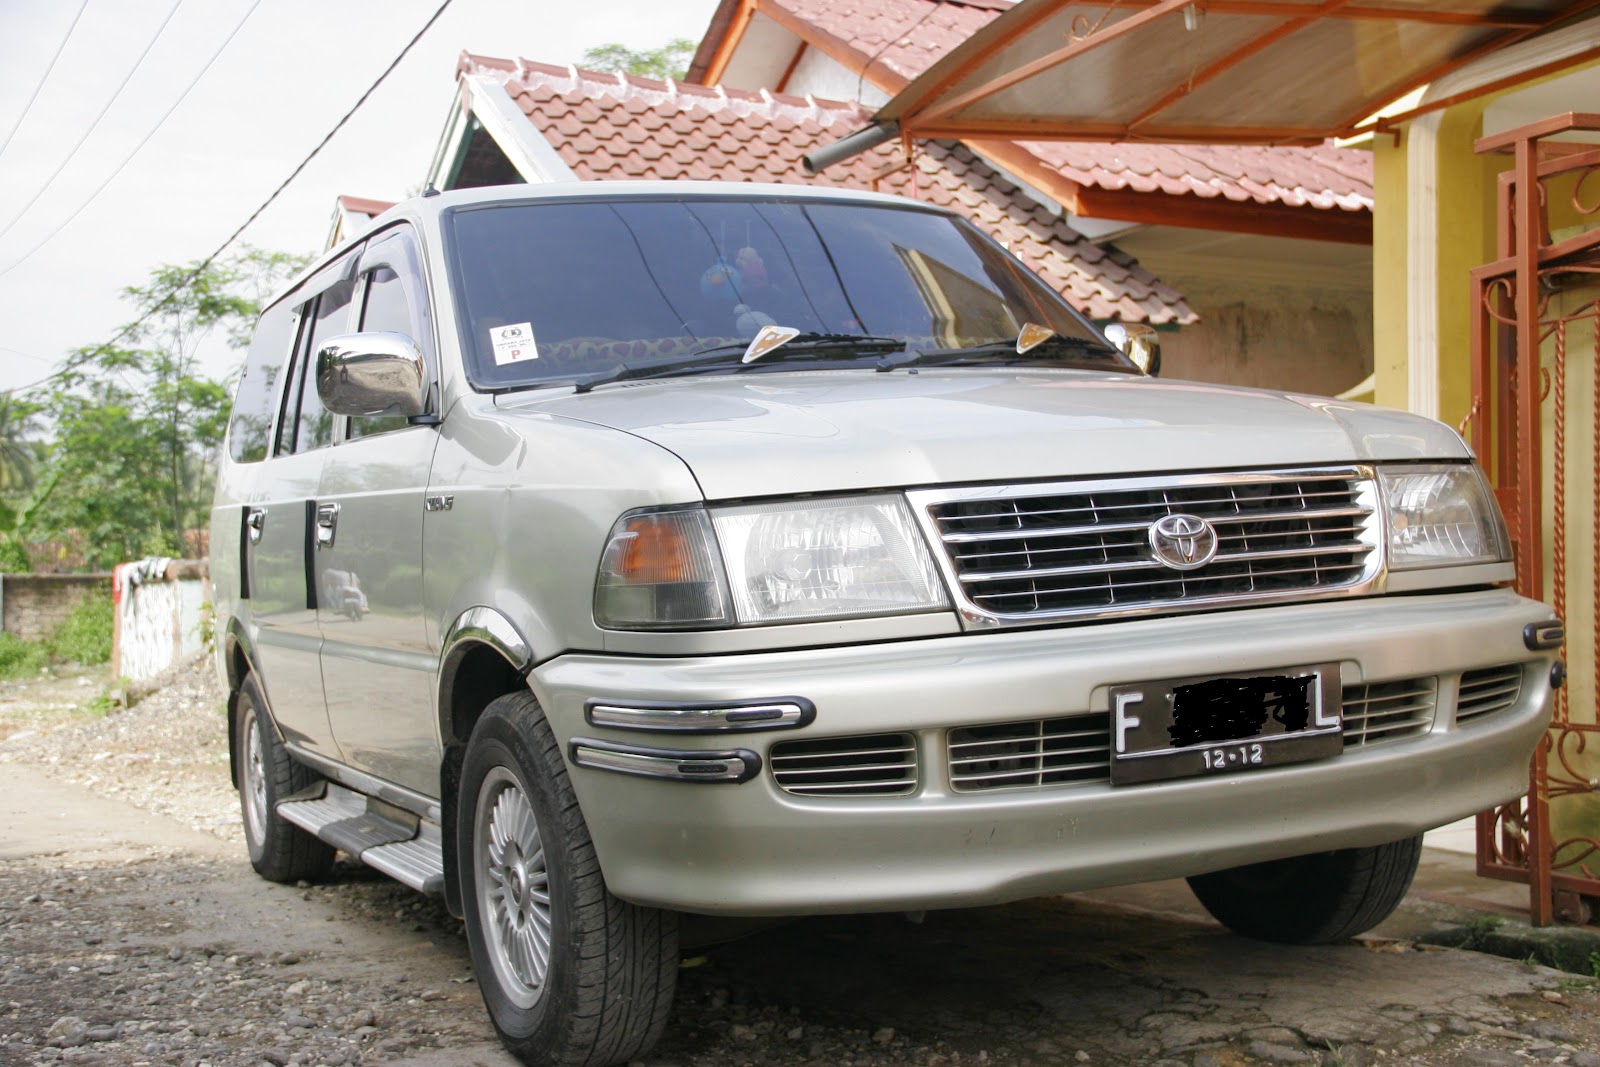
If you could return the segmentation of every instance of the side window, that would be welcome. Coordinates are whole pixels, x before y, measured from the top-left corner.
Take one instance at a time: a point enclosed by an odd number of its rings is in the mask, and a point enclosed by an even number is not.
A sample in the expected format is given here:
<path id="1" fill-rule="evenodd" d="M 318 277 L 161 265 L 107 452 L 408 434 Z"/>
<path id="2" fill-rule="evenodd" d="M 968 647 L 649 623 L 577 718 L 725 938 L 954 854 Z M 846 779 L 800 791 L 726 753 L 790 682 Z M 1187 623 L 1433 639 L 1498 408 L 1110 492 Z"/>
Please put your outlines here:
<path id="1" fill-rule="evenodd" d="M 304 342 L 298 350 L 293 382 L 285 397 L 277 454 L 298 453 L 330 445 L 333 439 L 333 416 L 324 408 L 316 391 L 313 366 L 317 349 L 330 337 L 348 331 L 348 314 L 354 287 L 353 282 L 340 282 L 323 292 L 315 301 L 314 319 L 309 330 L 302 330 Z"/>
<path id="2" fill-rule="evenodd" d="M 434 366 L 432 326 L 420 262 L 415 242 L 408 231 L 402 228 L 380 237 L 369 247 L 364 260 L 362 275 L 365 281 L 360 326 L 362 332 L 389 332 L 402 334 L 412 339 L 423 352 L 431 375 Z M 406 427 L 409 423 L 403 415 L 380 415 L 350 418 L 349 435 L 351 439 L 379 434 Z"/>
<path id="3" fill-rule="evenodd" d="M 243 374 L 237 386 L 228 431 L 228 452 L 235 462 L 250 463 L 264 460 L 268 451 L 270 426 L 277 396 L 277 385 L 290 361 L 296 320 L 292 303 L 284 302 L 265 311 L 258 322 L 251 341 Z"/>

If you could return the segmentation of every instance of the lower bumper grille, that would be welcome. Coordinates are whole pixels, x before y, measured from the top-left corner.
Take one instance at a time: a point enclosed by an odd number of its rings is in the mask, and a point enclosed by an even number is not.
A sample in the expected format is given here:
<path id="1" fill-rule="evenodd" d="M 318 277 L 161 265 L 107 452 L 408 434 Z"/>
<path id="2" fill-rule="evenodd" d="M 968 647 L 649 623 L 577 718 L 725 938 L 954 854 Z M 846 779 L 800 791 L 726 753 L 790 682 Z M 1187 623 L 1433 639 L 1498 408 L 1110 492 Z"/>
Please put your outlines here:
<path id="1" fill-rule="evenodd" d="M 951 790 L 960 793 L 1037 790 L 1109 782 L 1111 748 L 1109 716 L 1105 713 L 1088 713 L 1042 720 L 987 724 L 951 729 L 943 738 Z M 787 792 L 809 797 L 906 795 L 915 791 L 918 779 L 916 743 L 911 733 L 785 741 L 773 747 L 771 761 L 773 777 Z M 1437 714 L 1451 711 L 1438 705 L 1439 678 L 1430 676 L 1345 686 L 1342 693 L 1345 748 L 1367 747 L 1422 735 L 1432 728 Z M 1522 665 L 1511 664 L 1462 673 L 1455 722 L 1477 721 L 1515 707 L 1522 694 Z"/>
<path id="2" fill-rule="evenodd" d="M 1039 721 L 968 727 L 951 731 L 948 738 L 949 772 L 953 789 L 965 792 L 1002 788 L 1032 788 L 1086 781 L 1104 781 L 1108 776 L 1110 752 L 1109 716 L 1102 713 Z"/>
<path id="3" fill-rule="evenodd" d="M 1433 724 L 1436 704 L 1437 680 L 1434 676 L 1344 687 L 1343 697 L 1344 744 L 1347 749 L 1413 736 L 1427 732 Z"/>
<path id="4" fill-rule="evenodd" d="M 1519 663 L 1470 671 L 1462 673 L 1455 721 L 1459 724 L 1480 719 L 1508 709 L 1518 701 L 1522 692 L 1523 668 Z"/>
<path id="5" fill-rule="evenodd" d="M 915 740 L 910 733 L 895 733 L 786 741 L 773 745 L 770 756 L 772 774 L 778 785 L 790 793 L 803 796 L 840 797 L 891 796 L 908 794 L 914 790 L 917 779 Z"/>

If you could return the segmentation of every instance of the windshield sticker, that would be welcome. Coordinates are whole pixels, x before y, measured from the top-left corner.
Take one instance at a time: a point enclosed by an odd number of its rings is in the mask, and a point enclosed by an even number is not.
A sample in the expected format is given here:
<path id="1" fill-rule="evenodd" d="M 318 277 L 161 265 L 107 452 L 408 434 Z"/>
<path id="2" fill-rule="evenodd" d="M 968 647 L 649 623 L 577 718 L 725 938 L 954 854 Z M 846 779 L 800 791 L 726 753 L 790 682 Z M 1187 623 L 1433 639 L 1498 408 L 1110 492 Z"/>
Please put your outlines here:
<path id="1" fill-rule="evenodd" d="M 495 363 L 499 366 L 538 358 L 531 322 L 523 322 L 490 328 L 490 336 Z"/>

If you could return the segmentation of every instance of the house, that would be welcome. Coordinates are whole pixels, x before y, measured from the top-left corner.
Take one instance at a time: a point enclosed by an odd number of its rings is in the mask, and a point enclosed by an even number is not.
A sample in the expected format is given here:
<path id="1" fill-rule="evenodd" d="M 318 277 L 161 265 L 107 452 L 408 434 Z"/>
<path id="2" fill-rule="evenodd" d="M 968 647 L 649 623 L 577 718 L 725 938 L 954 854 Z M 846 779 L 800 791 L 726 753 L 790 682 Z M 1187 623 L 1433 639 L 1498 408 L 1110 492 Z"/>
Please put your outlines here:
<path id="1" fill-rule="evenodd" d="M 1174 376 L 1339 394 L 1363 381 L 1372 370 L 1372 159 L 1367 153 L 1327 145 L 1307 147 L 1013 141 L 992 138 L 959 142 L 976 156 L 1061 213 L 1065 224 L 1096 241 L 1110 241 L 1185 295 L 1202 322 L 1163 338 L 1165 367 Z M 1013 4 L 1006 0 L 722 0 L 687 76 L 703 84 L 854 100 L 874 109 Z"/>
<path id="2" fill-rule="evenodd" d="M 427 181 L 441 190 L 525 181 L 620 180 L 709 180 L 805 183 L 897 193 L 958 211 L 1016 253 L 1090 318 L 1177 327 L 1196 323 L 1197 317 L 1182 296 L 1117 247 L 1098 244 L 1063 223 L 1058 209 L 960 145 L 930 147 L 909 166 L 890 148 L 873 152 L 819 178 L 807 179 L 800 169 L 801 155 L 864 123 L 868 113 L 861 105 L 772 92 L 669 83 L 641 77 L 464 54 L 457 67 L 461 103 L 440 141 Z"/>

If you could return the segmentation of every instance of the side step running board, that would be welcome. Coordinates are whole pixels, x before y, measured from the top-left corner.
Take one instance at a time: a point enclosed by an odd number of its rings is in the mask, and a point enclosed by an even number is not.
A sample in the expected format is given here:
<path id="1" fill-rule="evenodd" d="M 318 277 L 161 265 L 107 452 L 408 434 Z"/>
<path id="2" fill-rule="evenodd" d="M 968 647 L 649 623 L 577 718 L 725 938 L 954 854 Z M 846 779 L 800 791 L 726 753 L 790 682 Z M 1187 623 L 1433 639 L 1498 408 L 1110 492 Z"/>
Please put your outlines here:
<path id="1" fill-rule="evenodd" d="M 280 801 L 276 810 L 279 816 L 413 889 L 433 895 L 442 891 L 444 878 L 440 828 L 431 822 L 398 818 L 386 812 L 371 810 L 367 796 L 329 782 L 319 783 L 314 794 L 303 794 Z"/>

